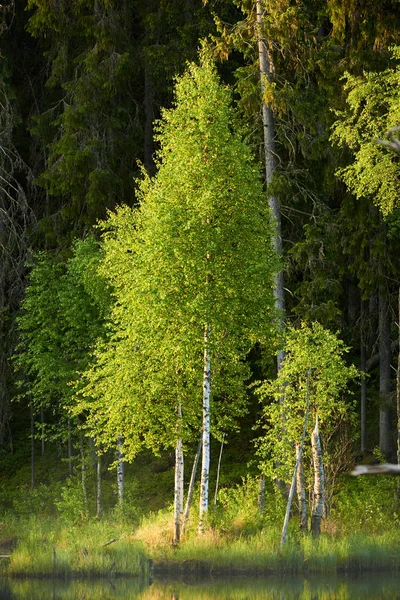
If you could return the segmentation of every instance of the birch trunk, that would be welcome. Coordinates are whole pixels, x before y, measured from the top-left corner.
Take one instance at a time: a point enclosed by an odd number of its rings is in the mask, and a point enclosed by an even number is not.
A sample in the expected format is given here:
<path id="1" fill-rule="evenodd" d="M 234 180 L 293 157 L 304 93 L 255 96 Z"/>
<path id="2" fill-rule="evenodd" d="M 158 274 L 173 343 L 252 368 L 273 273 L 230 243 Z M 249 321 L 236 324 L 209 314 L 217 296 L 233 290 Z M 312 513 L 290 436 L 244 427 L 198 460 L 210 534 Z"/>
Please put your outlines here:
<path id="1" fill-rule="evenodd" d="M 123 454 L 122 450 L 123 440 L 122 436 L 118 436 L 117 439 L 117 482 L 118 504 L 122 505 L 123 501 L 124 491 L 124 469 Z"/>
<path id="2" fill-rule="evenodd" d="M 382 453 L 387 456 L 392 452 L 391 434 L 391 416 L 390 411 L 391 381 L 391 354 L 390 331 L 389 310 L 386 286 L 381 284 L 379 288 L 379 350 L 380 364 L 379 373 L 380 379 L 379 383 L 380 401 L 379 426 L 379 447 Z"/>
<path id="3" fill-rule="evenodd" d="M 272 108 L 265 103 L 265 92 L 266 82 L 271 80 L 274 70 L 271 56 L 269 54 L 268 42 L 265 37 L 263 20 L 265 11 L 263 4 L 263 0 L 256 0 L 256 13 L 257 17 L 259 65 L 261 85 L 262 103 L 262 114 L 265 160 L 265 179 L 267 187 L 268 201 L 273 218 L 275 222 L 275 234 L 273 240 L 273 244 L 278 257 L 282 256 L 281 216 L 277 196 L 269 194 L 268 187 L 271 184 L 276 168 L 275 127 L 274 116 Z M 284 295 L 284 282 L 283 273 L 281 270 L 275 277 L 274 293 L 276 306 L 279 310 L 280 314 L 280 329 L 282 330 L 284 325 L 283 318 L 285 308 Z M 284 350 L 277 355 L 277 369 L 279 373 L 284 356 Z"/>
<path id="4" fill-rule="evenodd" d="M 100 452 L 96 452 L 97 457 L 96 472 L 96 484 L 97 482 L 96 489 L 96 517 L 99 518 L 101 517 L 102 509 L 102 477 L 101 470 L 102 464 Z"/>
<path id="5" fill-rule="evenodd" d="M 297 442 L 296 447 L 296 458 L 299 462 L 299 466 L 296 481 L 296 491 L 298 499 L 300 516 L 300 529 L 305 532 L 309 531 L 308 530 L 308 524 L 307 499 L 305 487 L 304 466 L 301 454 L 301 446 Z"/>
<path id="6" fill-rule="evenodd" d="M 223 449 L 225 434 L 223 434 L 222 438 L 220 451 L 218 463 L 217 474 L 215 490 L 214 501 L 214 505 L 215 507 L 217 503 L 218 491 L 220 474 L 220 470 L 222 458 Z"/>
<path id="7" fill-rule="evenodd" d="M 210 459 L 210 409 L 211 387 L 211 376 L 209 346 L 209 341 L 210 327 L 206 325 L 204 333 L 204 356 L 203 379 L 203 417 L 202 440 L 202 466 L 201 473 L 200 496 L 199 525 L 198 530 L 201 534 L 204 530 L 204 524 L 208 510 L 209 471 Z"/>
<path id="8" fill-rule="evenodd" d="M 84 502 L 85 508 L 87 508 L 88 502 L 87 490 L 86 481 L 86 461 L 83 436 L 81 434 L 80 437 L 80 441 L 81 463 L 81 483 Z"/>
<path id="9" fill-rule="evenodd" d="M 397 464 L 400 465 L 400 289 L 399 287 L 398 296 L 398 337 L 399 341 L 398 360 L 396 375 L 396 397 L 397 419 Z M 397 491 L 397 497 L 399 501 L 400 495 L 400 484 L 398 484 Z"/>
<path id="10" fill-rule="evenodd" d="M 44 428 L 45 428 L 44 421 L 44 410 L 42 405 L 41 410 L 41 452 L 42 456 L 44 455 L 45 451 L 45 444 L 44 433 L 45 435 Z"/>
<path id="11" fill-rule="evenodd" d="M 197 470 L 199 460 L 202 448 L 202 438 L 201 436 L 198 446 L 194 460 L 192 470 L 191 477 L 189 485 L 188 492 L 182 523 L 181 533 L 184 534 L 185 529 L 188 519 L 193 496 L 194 486 Z"/>
<path id="12" fill-rule="evenodd" d="M 261 474 L 259 481 L 259 487 L 258 504 L 261 516 L 262 515 L 264 514 L 265 506 L 265 476 Z"/>
<path id="13" fill-rule="evenodd" d="M 311 524 L 311 529 L 313 537 L 317 537 L 320 535 L 321 527 L 321 521 L 324 509 L 325 484 L 324 467 L 323 468 L 322 452 L 318 424 L 318 415 L 316 418 L 316 424 L 311 436 L 312 440 L 312 452 L 314 468 L 314 491 L 313 506 Z"/>
<path id="14" fill-rule="evenodd" d="M 72 442 L 71 423 L 71 419 L 68 418 L 67 424 L 68 432 L 68 465 L 69 475 L 72 476 L 73 472 L 73 464 L 72 460 L 73 456 L 72 447 Z"/>
<path id="15" fill-rule="evenodd" d="M 290 511 L 296 485 L 298 469 L 301 462 L 308 420 L 310 401 L 310 385 L 311 367 L 310 367 L 307 374 L 307 393 L 306 408 L 301 443 L 298 450 L 296 445 L 296 462 L 291 485 L 288 498 L 284 522 L 282 530 L 281 541 L 281 549 L 284 545 L 287 537 L 287 532 L 290 514 Z"/>
<path id="16" fill-rule="evenodd" d="M 31 489 L 33 490 L 35 487 L 35 430 L 34 413 L 34 409 L 32 401 L 30 407 L 30 415 L 31 437 Z"/>
<path id="17" fill-rule="evenodd" d="M 184 464 L 183 455 L 182 440 L 178 439 L 177 441 L 175 455 L 175 474 L 174 497 L 174 533 L 173 544 L 175 545 L 179 544 L 181 529 L 181 520 L 183 509 L 183 488 Z"/>
<path id="18" fill-rule="evenodd" d="M 366 379 L 365 375 L 367 367 L 366 366 L 366 346 L 364 336 L 365 312 L 365 305 L 364 301 L 361 301 L 361 325 L 360 348 L 360 357 L 361 379 L 361 422 L 360 426 L 361 432 L 361 452 L 363 455 L 366 451 L 366 408 L 367 396 Z"/>

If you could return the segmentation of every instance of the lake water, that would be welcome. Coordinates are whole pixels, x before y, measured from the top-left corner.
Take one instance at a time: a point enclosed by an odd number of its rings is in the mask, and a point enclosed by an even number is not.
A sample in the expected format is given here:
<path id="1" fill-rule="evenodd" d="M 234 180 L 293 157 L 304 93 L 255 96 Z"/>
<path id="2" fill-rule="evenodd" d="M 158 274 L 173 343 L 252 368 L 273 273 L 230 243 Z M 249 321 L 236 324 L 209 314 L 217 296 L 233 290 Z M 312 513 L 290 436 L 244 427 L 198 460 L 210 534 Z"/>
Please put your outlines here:
<path id="1" fill-rule="evenodd" d="M 12 580 L 0 579 L 0 600 L 149 600 L 265 600 L 373 600 L 380 599 L 385 600 L 400 599 L 400 574 L 377 573 L 356 576 L 312 577 L 276 577 L 247 579 L 231 577 L 228 581 L 220 578 L 194 581 L 163 581 L 155 580 L 150 586 L 146 583 L 128 579 L 60 582 L 31 580 Z"/>

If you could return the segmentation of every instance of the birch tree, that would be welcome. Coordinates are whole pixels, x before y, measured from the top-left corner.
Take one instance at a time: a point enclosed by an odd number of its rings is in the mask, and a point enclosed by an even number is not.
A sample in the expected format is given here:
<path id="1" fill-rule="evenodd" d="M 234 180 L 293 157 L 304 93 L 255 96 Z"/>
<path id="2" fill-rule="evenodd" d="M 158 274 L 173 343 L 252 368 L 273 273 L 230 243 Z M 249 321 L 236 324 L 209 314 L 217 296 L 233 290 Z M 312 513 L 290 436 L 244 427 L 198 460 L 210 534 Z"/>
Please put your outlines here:
<path id="1" fill-rule="evenodd" d="M 88 413 L 88 423 L 97 439 L 109 444 L 115 437 L 115 431 L 124 431 L 124 455 L 132 459 L 144 443 L 148 448 L 174 447 L 196 435 L 202 422 L 202 465 L 200 511 L 200 529 L 206 520 L 208 505 L 210 431 L 227 431 L 235 417 L 245 410 L 245 382 L 250 373 L 245 357 L 255 342 L 272 343 L 274 315 L 273 280 L 278 267 L 271 241 L 272 231 L 269 207 L 263 192 L 258 169 L 244 140 L 245 131 L 238 126 L 228 89 L 221 85 L 212 61 L 203 50 L 200 65 L 190 64 L 185 73 L 176 83 L 174 108 L 164 111 L 158 130 L 159 153 L 157 159 L 158 172 L 153 179 L 145 175 L 139 186 L 141 204 L 139 212 L 123 206 L 111 215 L 105 225 L 105 260 L 103 269 L 113 284 L 117 300 L 113 315 L 114 334 L 108 343 L 98 348 L 95 365 L 87 374 L 87 385 L 79 406 Z"/>
<path id="2" fill-rule="evenodd" d="M 352 365 L 347 367 L 344 357 L 348 349 L 344 345 L 336 336 L 316 322 L 309 327 L 304 325 L 299 329 L 289 328 L 287 334 L 285 359 L 277 379 L 263 383 L 259 390 L 261 398 L 266 405 L 264 409 L 265 436 L 259 442 L 259 450 L 262 470 L 274 479 L 290 482 L 296 465 L 296 445 L 305 439 L 311 440 L 311 428 L 318 417 L 323 440 L 325 466 L 329 464 L 329 453 L 334 442 L 334 434 L 340 424 L 351 423 L 354 418 L 354 408 L 350 393 L 347 389 L 348 381 L 357 376 L 357 369 Z M 316 479 L 321 480 L 322 465 L 321 452 L 315 462 L 315 469 L 310 469 L 311 459 L 311 451 L 310 444 L 304 444 L 303 453 L 303 464 L 306 486 L 311 489 L 314 473 Z M 306 522 L 303 503 L 301 499 L 302 525 Z M 306 432 L 303 425 L 307 422 L 306 415 L 308 404 L 310 415 Z M 284 402 L 279 401 L 284 388 Z M 282 423 L 286 434 L 282 436 Z"/>

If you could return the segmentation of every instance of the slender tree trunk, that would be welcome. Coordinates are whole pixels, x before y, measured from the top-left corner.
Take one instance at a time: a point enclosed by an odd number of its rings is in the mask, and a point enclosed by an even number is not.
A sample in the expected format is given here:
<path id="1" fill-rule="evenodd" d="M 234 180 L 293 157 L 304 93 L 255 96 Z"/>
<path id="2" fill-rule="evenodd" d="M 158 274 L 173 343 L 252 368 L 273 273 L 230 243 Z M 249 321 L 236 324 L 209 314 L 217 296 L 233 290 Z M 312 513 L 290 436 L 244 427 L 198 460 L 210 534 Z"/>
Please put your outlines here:
<path id="1" fill-rule="evenodd" d="M 361 421 L 360 426 L 361 432 L 361 452 L 363 455 L 366 451 L 367 442 L 366 425 L 366 408 L 367 398 L 366 375 L 365 377 L 366 369 L 366 354 L 365 333 L 364 329 L 365 323 L 365 303 L 362 299 L 361 304 L 361 324 L 360 347 L 361 388 Z"/>
<path id="2" fill-rule="evenodd" d="M 390 326 L 388 300 L 386 286 L 382 283 L 379 288 L 379 344 L 380 366 L 380 379 L 379 383 L 380 401 L 379 428 L 379 446 L 380 450 L 385 456 L 389 456 L 392 450 L 391 431 L 391 413 L 390 409 L 391 399 L 391 357 Z"/>
<path id="3" fill-rule="evenodd" d="M 312 452 L 314 468 L 314 491 L 313 506 L 311 522 L 311 530 L 313 537 L 319 537 L 321 530 L 321 522 L 323 514 L 325 501 L 325 479 L 322 455 L 322 450 L 319 432 L 318 421 L 318 417 L 317 415 L 315 427 L 312 433 Z"/>
<path id="4" fill-rule="evenodd" d="M 100 518 L 102 513 L 102 464 L 101 455 L 97 450 L 96 455 L 97 455 L 96 474 L 96 479 L 97 483 L 96 490 L 96 514 L 97 518 Z"/>
<path id="5" fill-rule="evenodd" d="M 200 496 L 199 527 L 199 533 L 203 532 L 208 509 L 209 470 L 210 462 L 210 410 L 211 388 L 211 373 L 209 347 L 209 343 L 210 327 L 206 325 L 204 333 L 204 357 L 203 380 L 203 418 L 202 441 L 202 468 L 201 473 Z"/>
<path id="6" fill-rule="evenodd" d="M 396 376 L 396 394 L 397 416 L 397 462 L 400 466 L 400 287 L 398 293 L 398 333 L 399 341 L 398 360 Z"/>
<path id="7" fill-rule="evenodd" d="M 174 537 L 173 541 L 174 545 L 178 544 L 180 540 L 181 526 L 181 520 L 183 509 L 183 488 L 184 466 L 183 450 L 182 445 L 182 440 L 178 439 L 176 444 L 175 459 L 175 475 L 174 498 Z"/>
<path id="8" fill-rule="evenodd" d="M 259 479 L 259 488 L 258 503 L 260 514 L 263 515 L 265 510 L 265 476 L 261 475 Z"/>
<path id="9" fill-rule="evenodd" d="M 43 456 L 45 452 L 45 448 L 44 429 L 44 410 L 42 405 L 41 408 L 41 452 L 42 456 Z"/>
<path id="10" fill-rule="evenodd" d="M 153 79 L 150 72 L 150 68 L 147 64 L 145 68 L 144 95 L 145 121 L 144 126 L 144 165 L 149 175 L 153 175 L 155 171 L 155 165 L 153 155 L 154 148 L 153 145 L 153 133 L 154 111 L 154 90 Z"/>
<path id="11" fill-rule="evenodd" d="M 288 498 L 285 516 L 281 538 L 281 547 L 283 547 L 286 541 L 291 505 L 294 494 L 299 466 L 302 460 L 302 456 L 308 420 L 310 401 L 310 368 L 307 374 L 307 393 L 306 408 L 301 443 L 298 449 L 296 443 L 296 462 Z"/>
<path id="12" fill-rule="evenodd" d="M 35 485 L 35 430 L 34 413 L 34 409 L 33 402 L 31 402 L 30 407 L 30 414 L 31 436 L 31 489 L 34 489 Z"/>
<path id="13" fill-rule="evenodd" d="M 273 243 L 277 256 L 282 257 L 281 216 L 277 196 L 269 194 L 268 187 L 272 181 L 276 168 L 275 127 L 274 116 L 272 108 L 265 101 L 265 90 L 266 82 L 271 80 L 274 70 L 271 55 L 270 57 L 268 42 L 265 37 L 263 20 L 265 11 L 263 3 L 263 0 L 256 0 L 256 6 L 258 37 L 259 66 L 261 83 L 262 103 L 262 114 L 264 141 L 265 159 L 265 179 L 267 187 L 268 199 L 269 204 L 276 228 Z M 284 282 L 283 271 L 280 271 L 275 277 L 274 293 L 276 306 L 280 312 L 280 328 L 283 332 L 284 322 L 283 323 L 285 307 L 284 294 Z M 284 356 L 283 350 L 277 355 L 277 369 L 279 373 Z"/>
<path id="14" fill-rule="evenodd" d="M 68 463 L 69 475 L 72 476 L 73 472 L 73 461 L 72 442 L 71 423 L 71 419 L 68 418 L 67 424 L 68 430 Z"/>
<path id="15" fill-rule="evenodd" d="M 306 491 L 305 487 L 304 466 L 302 458 L 300 454 L 301 450 L 300 444 L 296 443 L 296 458 L 299 462 L 299 466 L 296 481 L 296 491 L 298 499 L 300 516 L 300 529 L 305 532 L 309 531 L 308 530 L 308 511 Z"/>
<path id="16" fill-rule="evenodd" d="M 223 434 L 221 442 L 221 446 L 220 451 L 218 463 L 217 474 L 215 490 L 214 501 L 214 506 L 218 505 L 217 504 L 218 491 L 220 474 L 220 470 L 222 457 L 223 449 L 225 434 Z"/>
<path id="17" fill-rule="evenodd" d="M 83 436 L 84 435 L 80 434 L 80 442 L 81 464 L 81 483 L 84 501 L 85 508 L 87 508 L 88 502 L 87 490 L 86 481 L 86 461 Z"/>
<path id="18" fill-rule="evenodd" d="M 181 532 L 183 536 L 185 529 L 188 519 L 193 496 L 194 486 L 197 470 L 199 460 L 202 448 L 202 436 L 201 436 L 196 453 L 193 464 L 191 476 L 189 485 L 187 498 L 184 512 L 182 522 L 182 527 Z"/>
<path id="19" fill-rule="evenodd" d="M 123 440 L 122 436 L 118 436 L 117 439 L 117 481 L 118 503 L 121 506 L 123 502 L 124 490 L 124 468 L 123 455 L 122 450 Z"/>

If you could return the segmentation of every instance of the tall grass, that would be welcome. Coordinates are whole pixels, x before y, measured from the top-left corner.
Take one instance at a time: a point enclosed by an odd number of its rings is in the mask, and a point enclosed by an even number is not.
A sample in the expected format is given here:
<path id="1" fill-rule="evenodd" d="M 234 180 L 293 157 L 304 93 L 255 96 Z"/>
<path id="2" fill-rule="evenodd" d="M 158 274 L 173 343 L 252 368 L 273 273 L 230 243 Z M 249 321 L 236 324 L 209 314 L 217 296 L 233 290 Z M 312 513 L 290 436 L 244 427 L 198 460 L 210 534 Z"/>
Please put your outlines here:
<path id="1" fill-rule="evenodd" d="M 2 573 L 11 576 L 33 576 L 66 578 L 73 577 L 93 577 L 119 575 L 141 577 L 147 574 L 148 562 L 142 544 L 133 538 L 125 522 L 92 521 L 75 525 L 67 525 L 55 519 L 32 517 L 24 521 L 13 520 L 6 524 L 8 536 L 17 538 L 17 545 L 8 562 L 2 562 Z"/>
<path id="2" fill-rule="evenodd" d="M 292 527 L 291 536 L 283 549 L 279 548 L 281 532 L 276 526 L 269 526 L 254 535 L 227 536 L 216 530 L 210 529 L 199 538 L 193 530 L 188 534 L 178 547 L 172 546 L 172 520 L 164 513 L 151 520 L 147 519 L 135 534 L 136 538 L 143 541 L 149 554 L 156 561 L 156 569 L 162 571 L 211 572 L 222 571 L 240 573 L 308 573 L 333 574 L 339 572 L 359 572 L 371 570 L 400 570 L 400 529 L 384 533 L 372 535 L 357 533 L 348 536 L 323 534 L 317 540 L 308 535 L 301 534 Z"/>

